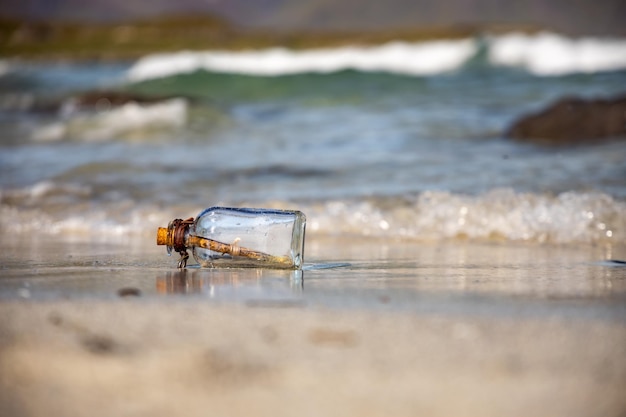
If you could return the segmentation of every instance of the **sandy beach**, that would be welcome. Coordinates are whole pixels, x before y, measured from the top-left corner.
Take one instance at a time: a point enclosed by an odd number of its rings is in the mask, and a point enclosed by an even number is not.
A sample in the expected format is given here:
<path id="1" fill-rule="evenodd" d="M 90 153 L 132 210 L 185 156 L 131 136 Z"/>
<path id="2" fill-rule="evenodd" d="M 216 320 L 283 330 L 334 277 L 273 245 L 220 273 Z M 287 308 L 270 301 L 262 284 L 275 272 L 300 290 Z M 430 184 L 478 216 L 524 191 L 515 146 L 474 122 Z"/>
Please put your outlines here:
<path id="1" fill-rule="evenodd" d="M 0 402 L 3 416 L 64 415 L 192 416 L 391 415 L 471 416 L 532 415 L 571 416 L 622 416 L 626 410 L 626 307 L 626 270 L 604 258 L 624 256 L 613 248 L 583 248 L 530 245 L 359 241 L 350 246 L 312 238 L 304 274 L 234 270 L 212 271 L 193 268 L 180 273 L 160 248 L 106 243 L 54 243 L 42 240 L 37 244 L 3 244 L 3 276 L 0 282 Z"/>
<path id="2" fill-rule="evenodd" d="M 626 25 L 626 1 L 607 0 L 602 5 L 534 0 L 516 3 L 405 1 L 186 1 L 55 0 L 0 3 L 0 417 L 215 417 L 374 417 L 626 417 Z M 300 270 L 200 268 L 192 258 L 184 270 L 177 269 L 178 254 L 168 257 L 165 246 L 181 250 L 194 245 L 204 266 L 226 265 L 304 267 Z M 275 211 L 296 210 L 306 215 L 306 240 L 303 216 Z"/>

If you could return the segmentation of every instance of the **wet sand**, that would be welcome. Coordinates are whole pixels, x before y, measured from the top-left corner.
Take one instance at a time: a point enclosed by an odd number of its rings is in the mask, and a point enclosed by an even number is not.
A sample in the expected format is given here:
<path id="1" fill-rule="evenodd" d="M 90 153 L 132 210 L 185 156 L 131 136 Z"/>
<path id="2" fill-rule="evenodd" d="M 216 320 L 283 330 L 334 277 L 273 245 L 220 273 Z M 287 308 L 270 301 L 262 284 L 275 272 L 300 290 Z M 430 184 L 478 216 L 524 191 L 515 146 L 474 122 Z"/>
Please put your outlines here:
<path id="1" fill-rule="evenodd" d="M 0 293 L 0 414 L 17 416 L 204 415 L 290 416 L 295 415 L 384 415 L 477 416 L 526 415 L 577 416 L 624 416 L 626 407 L 626 267 L 605 259 L 625 259 L 624 247 L 562 247 L 514 244 L 424 243 L 325 240 L 313 238 L 307 241 L 307 269 L 301 275 L 268 271 L 210 271 L 191 268 L 186 272 L 175 271 L 175 259 L 165 256 L 162 249 L 133 242 L 60 242 L 50 241 L 2 243 Z"/>

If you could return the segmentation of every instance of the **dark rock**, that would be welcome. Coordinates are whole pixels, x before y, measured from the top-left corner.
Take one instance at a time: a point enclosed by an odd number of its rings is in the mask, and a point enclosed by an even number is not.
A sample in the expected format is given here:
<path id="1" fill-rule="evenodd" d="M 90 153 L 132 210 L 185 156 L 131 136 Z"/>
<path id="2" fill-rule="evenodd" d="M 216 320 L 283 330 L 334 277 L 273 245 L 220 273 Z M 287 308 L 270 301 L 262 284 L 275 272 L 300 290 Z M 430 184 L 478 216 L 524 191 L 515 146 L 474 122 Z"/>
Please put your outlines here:
<path id="1" fill-rule="evenodd" d="M 611 139 L 626 139 L 626 95 L 609 99 L 600 99 L 592 100 L 568 97 L 560 100 L 537 113 L 524 116 L 513 123 L 506 133 L 508 137 L 522 141 L 550 145 L 574 145 L 598 143 Z"/>

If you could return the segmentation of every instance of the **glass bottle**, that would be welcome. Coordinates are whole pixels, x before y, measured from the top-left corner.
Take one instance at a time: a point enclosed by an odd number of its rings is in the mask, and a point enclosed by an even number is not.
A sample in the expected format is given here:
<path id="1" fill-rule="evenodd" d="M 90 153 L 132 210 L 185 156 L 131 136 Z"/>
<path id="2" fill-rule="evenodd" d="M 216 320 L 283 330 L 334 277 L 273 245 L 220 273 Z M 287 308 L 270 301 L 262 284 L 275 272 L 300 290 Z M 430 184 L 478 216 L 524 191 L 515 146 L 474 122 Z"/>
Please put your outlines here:
<path id="1" fill-rule="evenodd" d="M 157 245 L 166 245 L 169 255 L 172 249 L 182 255 L 177 266 L 184 269 L 189 257 L 187 250 L 191 249 L 194 258 L 202 267 L 217 268 L 252 268 L 301 269 L 303 261 L 304 241 L 306 218 L 301 211 L 243 208 L 210 207 L 200 213 L 195 220 L 191 218 L 186 220 L 176 219 L 169 223 L 167 228 L 160 227 L 157 232 Z"/>

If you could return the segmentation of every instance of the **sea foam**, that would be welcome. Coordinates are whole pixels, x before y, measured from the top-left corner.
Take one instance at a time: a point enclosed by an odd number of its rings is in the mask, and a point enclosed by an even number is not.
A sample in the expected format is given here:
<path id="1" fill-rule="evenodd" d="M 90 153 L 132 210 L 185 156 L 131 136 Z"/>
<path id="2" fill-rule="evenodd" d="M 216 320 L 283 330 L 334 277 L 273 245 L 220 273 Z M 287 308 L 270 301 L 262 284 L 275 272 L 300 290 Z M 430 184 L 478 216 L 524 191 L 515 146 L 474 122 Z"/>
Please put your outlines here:
<path id="1" fill-rule="evenodd" d="M 502 66 L 522 67 L 537 75 L 561 75 L 571 73 L 589 73 L 603 71 L 618 70 L 626 68 L 626 39 L 611 39 L 589 38 L 572 39 L 550 33 L 541 33 L 536 35 L 512 34 L 492 38 L 489 42 L 488 59 L 493 65 Z"/>
<path id="2" fill-rule="evenodd" d="M 435 75 L 460 69 L 479 53 L 481 44 L 487 48 L 487 65 L 502 67 L 519 67 L 539 76 L 561 75 L 571 73 L 585 73 L 626 69 L 626 39 L 583 38 L 574 39 L 547 32 L 533 34 L 515 33 L 485 37 L 485 42 L 473 38 L 422 42 L 392 42 L 377 46 L 358 46 L 321 49 L 295 50 L 281 48 L 241 51 L 186 51 L 148 55 L 138 60 L 126 74 L 130 83 L 194 72 L 200 70 L 257 76 L 276 76 L 309 73 L 330 73 L 346 70 L 355 70 L 367 72 L 381 72 L 417 76 Z"/>
<path id="3" fill-rule="evenodd" d="M 421 193 L 414 200 L 396 201 L 330 201 L 308 212 L 309 228 L 313 233 L 431 241 L 445 239 L 496 240 L 567 244 L 576 243 L 624 242 L 626 226 L 626 203 L 614 200 L 610 195 L 593 192 L 565 192 L 554 196 L 534 193 L 521 193 L 508 189 L 495 189 L 489 192 L 476 196 L 446 192 L 432 191 Z"/>
<path id="4" fill-rule="evenodd" d="M 244 206 L 285 208 L 290 207 L 302 210 L 307 216 L 307 236 L 338 236 L 357 239 L 366 238 L 397 239 L 415 241 L 435 241 L 460 239 L 474 241 L 501 241 L 560 244 L 591 244 L 606 243 L 623 244 L 626 240 L 626 203 L 600 192 L 566 192 L 556 195 L 516 192 L 510 189 L 495 189 L 479 196 L 437 191 L 424 192 L 412 198 L 345 199 L 302 203 L 280 201 L 250 202 Z M 165 207 L 148 203 L 136 204 L 129 200 L 101 204 L 96 208 L 91 204 L 83 205 L 77 204 L 60 214 L 47 211 L 46 206 L 54 207 L 63 195 L 79 201 L 93 192 L 88 188 L 46 182 L 21 190 L 6 190 L 0 194 L 0 228 L 4 233 L 19 234 L 29 233 L 71 236 L 114 237 L 124 234 L 141 236 L 153 234 L 155 227 L 176 217 L 193 216 L 204 207 L 180 206 Z M 15 203 L 31 207 L 17 210 Z"/>

